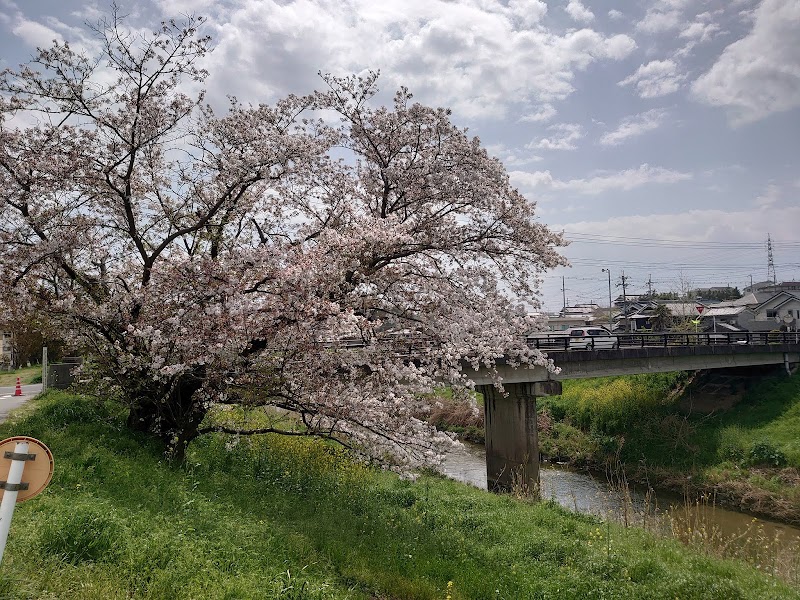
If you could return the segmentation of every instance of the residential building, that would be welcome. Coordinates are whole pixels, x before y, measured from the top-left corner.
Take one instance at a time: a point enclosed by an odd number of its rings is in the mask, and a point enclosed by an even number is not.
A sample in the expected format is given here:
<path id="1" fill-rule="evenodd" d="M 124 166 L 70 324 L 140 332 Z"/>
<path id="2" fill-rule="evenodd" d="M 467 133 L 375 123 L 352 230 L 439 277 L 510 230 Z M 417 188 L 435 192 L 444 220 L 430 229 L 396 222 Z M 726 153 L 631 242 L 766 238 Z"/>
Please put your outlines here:
<path id="1" fill-rule="evenodd" d="M 714 305 L 705 310 L 701 316 L 704 329 L 720 332 L 720 328 L 727 331 L 750 331 L 754 332 L 780 330 L 797 331 L 800 324 L 800 292 L 794 293 L 786 291 L 780 291 L 776 293 L 765 291 L 745 294 L 743 298 Z"/>

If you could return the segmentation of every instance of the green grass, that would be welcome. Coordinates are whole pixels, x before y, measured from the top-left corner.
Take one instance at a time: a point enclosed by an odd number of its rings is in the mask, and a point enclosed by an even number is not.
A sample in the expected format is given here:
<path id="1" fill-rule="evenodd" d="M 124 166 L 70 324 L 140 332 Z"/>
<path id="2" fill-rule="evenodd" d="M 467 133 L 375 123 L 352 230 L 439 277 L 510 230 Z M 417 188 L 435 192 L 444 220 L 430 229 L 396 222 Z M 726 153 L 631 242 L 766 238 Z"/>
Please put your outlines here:
<path id="1" fill-rule="evenodd" d="M 621 529 L 543 502 L 538 504 L 494 495 L 430 475 L 413 482 L 355 464 L 341 450 L 317 441 L 274 436 L 240 440 L 214 435 L 193 442 L 185 466 L 171 466 L 162 459 L 161 448 L 148 438 L 125 429 L 121 413 L 112 405 L 53 391 L 20 417 L 0 427 L 0 435 L 30 435 L 47 442 L 55 457 L 55 477 L 42 495 L 17 507 L 0 575 L 0 598 L 27 599 L 238 599 L 261 598 L 312 599 L 445 599 L 450 581 L 452 599 L 596 598 L 733 599 L 799 598 L 797 591 L 741 563 L 704 557 L 671 540 L 656 538 L 638 529 Z"/>
<path id="2" fill-rule="evenodd" d="M 42 368 L 41 366 L 33 366 L 31 367 L 26 367 L 11 371 L 0 371 L 0 386 L 12 386 L 16 384 L 17 377 L 19 377 L 22 385 L 41 382 Z"/>
<path id="3" fill-rule="evenodd" d="M 770 448 L 779 458 L 773 466 L 800 467 L 800 375 L 789 377 L 782 375 L 766 378 L 747 392 L 743 400 L 731 409 L 708 415 L 684 415 L 679 409 L 674 387 L 683 381 L 679 374 L 666 374 L 592 379 L 565 382 L 563 396 L 539 399 L 539 406 L 557 422 L 565 422 L 583 432 L 588 443 L 590 438 L 597 440 L 607 436 L 624 436 L 623 457 L 629 461 L 645 460 L 654 465 L 681 468 L 711 466 L 726 460 L 739 460 L 743 466 L 759 464 L 759 457 L 765 457 L 763 464 L 770 467 Z"/>
<path id="4" fill-rule="evenodd" d="M 696 491 L 718 491 L 725 503 L 793 522 L 800 522 L 800 377 L 780 374 L 762 379 L 750 388 L 739 403 L 731 408 L 710 414 L 684 414 L 679 407 L 679 396 L 673 393 L 686 377 L 678 374 L 608 378 L 565 382 L 563 396 L 539 399 L 539 408 L 553 420 L 540 434 L 540 446 L 545 455 L 596 468 L 619 461 L 634 479 L 646 473 L 650 485 L 685 485 L 688 474 Z"/>
<path id="5" fill-rule="evenodd" d="M 717 423 L 698 427 L 698 437 L 708 437 L 713 426 L 717 433 L 714 440 L 718 456 L 722 458 L 736 458 L 736 449 L 742 450 L 745 459 L 756 444 L 767 442 L 785 456 L 785 464 L 800 469 L 800 376 L 796 375 L 790 378 L 783 376 L 767 380 L 750 392 L 745 401 L 720 417 Z M 733 452 L 733 456 L 719 455 L 727 450 Z"/>

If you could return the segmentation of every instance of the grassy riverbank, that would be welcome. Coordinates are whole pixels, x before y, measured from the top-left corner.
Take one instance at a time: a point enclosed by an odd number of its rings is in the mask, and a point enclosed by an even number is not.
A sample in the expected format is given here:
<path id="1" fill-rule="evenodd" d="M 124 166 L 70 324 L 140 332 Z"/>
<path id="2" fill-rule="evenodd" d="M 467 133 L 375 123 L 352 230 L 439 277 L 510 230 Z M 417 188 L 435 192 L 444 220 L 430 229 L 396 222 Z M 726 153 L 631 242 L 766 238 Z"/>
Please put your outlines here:
<path id="1" fill-rule="evenodd" d="M 722 503 L 794 523 L 800 522 L 800 377 L 779 374 L 761 379 L 729 403 L 723 393 L 715 398 L 717 405 L 698 412 L 693 406 L 692 385 L 682 374 L 636 376 L 565 382 L 563 396 L 540 399 L 540 440 L 542 452 L 547 456 L 596 469 L 623 468 L 629 480 L 648 481 L 651 485 L 682 491 L 711 493 Z"/>
<path id="2" fill-rule="evenodd" d="M 656 538 L 636 529 L 624 529 L 569 512 L 547 503 L 537 504 L 493 495 L 430 475 L 413 482 L 355 465 L 340 451 L 315 441 L 268 436 L 251 441 L 209 436 L 192 444 L 187 464 L 179 468 L 164 463 L 159 448 L 147 438 L 128 431 L 114 406 L 53 392 L 25 415 L 0 427 L 0 435 L 30 435 L 44 440 L 55 454 L 55 478 L 43 495 L 17 507 L 0 577 L 0 598 L 22 599 L 205 598 L 369 599 L 606 598 L 796 598 L 800 595 L 782 583 L 740 563 L 721 561 L 695 554 L 674 541 Z"/>

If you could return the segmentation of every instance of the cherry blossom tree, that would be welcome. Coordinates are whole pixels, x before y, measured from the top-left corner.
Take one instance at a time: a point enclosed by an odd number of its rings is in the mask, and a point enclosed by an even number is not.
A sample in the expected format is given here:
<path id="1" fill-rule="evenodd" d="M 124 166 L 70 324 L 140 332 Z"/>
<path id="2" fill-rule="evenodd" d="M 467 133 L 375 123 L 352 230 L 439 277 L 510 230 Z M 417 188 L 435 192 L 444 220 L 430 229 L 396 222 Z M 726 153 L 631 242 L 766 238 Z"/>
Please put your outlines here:
<path id="1" fill-rule="evenodd" d="M 397 92 L 392 107 L 374 106 L 378 76 L 322 77 L 326 89 L 266 105 L 243 105 L 232 98 L 228 111 L 219 117 L 197 92 L 207 74 L 200 67 L 210 41 L 196 33 L 202 19 L 165 23 L 157 32 L 135 32 L 116 13 L 93 28 L 95 55 L 56 42 L 17 71 L 6 70 L 0 79 L 0 291 L 3 303 L 20 314 L 44 314 L 67 341 L 91 352 L 93 377 L 112 383 L 129 409 L 129 426 L 159 435 L 178 459 L 191 439 L 211 431 L 250 434 L 272 431 L 329 437 L 363 455 L 395 464 L 416 464 L 436 457 L 447 439 L 415 416 L 421 398 L 437 386 L 448 385 L 458 394 L 471 387 L 465 364 L 490 368 L 500 356 L 521 364 L 546 364 L 546 357 L 525 345 L 524 334 L 538 324 L 515 309 L 521 300 L 535 305 L 538 276 L 564 261 L 556 251 L 564 240 L 534 218 L 534 205 L 512 187 L 503 166 L 450 120 L 450 111 L 415 104 L 406 88 Z M 214 406 L 269 407 L 261 427 L 243 430 L 207 415 Z"/>

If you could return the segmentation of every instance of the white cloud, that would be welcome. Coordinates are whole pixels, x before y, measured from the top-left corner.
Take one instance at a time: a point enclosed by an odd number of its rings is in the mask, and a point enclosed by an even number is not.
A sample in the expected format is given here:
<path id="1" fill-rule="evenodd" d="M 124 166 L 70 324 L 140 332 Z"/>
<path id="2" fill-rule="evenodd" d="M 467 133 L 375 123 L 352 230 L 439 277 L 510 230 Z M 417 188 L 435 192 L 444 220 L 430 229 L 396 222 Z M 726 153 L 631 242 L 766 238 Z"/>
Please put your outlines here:
<path id="1" fill-rule="evenodd" d="M 677 91 L 686 75 L 679 73 L 677 63 L 670 59 L 661 61 L 657 60 L 642 65 L 630 76 L 618 82 L 619 86 L 634 85 L 640 97 L 645 98 L 653 98 L 663 96 Z"/>
<path id="2" fill-rule="evenodd" d="M 651 9 L 646 14 L 644 18 L 636 24 L 636 29 L 648 33 L 659 33 L 669 31 L 678 28 L 682 21 L 682 16 L 680 11 L 674 10 L 668 10 L 664 11 Z"/>
<path id="3" fill-rule="evenodd" d="M 637 237 L 659 239 L 675 239 L 696 241 L 739 242 L 765 242 L 767 232 L 771 232 L 773 239 L 793 240 L 797 236 L 792 224 L 800 221 L 800 206 L 793 206 L 774 210 L 748 209 L 737 210 L 719 209 L 701 209 L 671 214 L 667 213 L 611 217 L 607 220 L 589 221 L 552 225 L 553 229 L 562 228 L 570 232 L 595 233 L 602 231 L 603 235 L 629 237 L 634 230 Z M 646 259 L 658 263 L 664 262 L 664 248 L 656 248 L 651 257 Z M 642 249 L 643 257 L 648 249 Z"/>
<path id="4" fill-rule="evenodd" d="M 595 17 L 592 11 L 585 6 L 578 0 L 569 0 L 569 3 L 565 9 L 572 19 L 579 22 L 586 23 L 591 22 Z"/>
<path id="5" fill-rule="evenodd" d="M 552 186 L 554 179 L 549 170 L 545 171 L 536 171 L 532 172 L 524 171 L 510 171 L 509 174 L 512 184 L 524 190 L 532 191 L 541 188 Z"/>
<path id="6" fill-rule="evenodd" d="M 574 123 L 564 123 L 549 126 L 547 131 L 552 131 L 553 135 L 536 140 L 527 145 L 526 148 L 533 149 L 560 150 L 573 150 L 577 147 L 574 142 L 584 137 L 583 129 L 581 125 Z"/>
<path id="7" fill-rule="evenodd" d="M 743 10 L 738 13 L 739 20 L 743 23 L 750 25 L 754 23 L 756 19 L 756 13 L 755 9 L 749 9 L 747 10 Z"/>
<path id="8" fill-rule="evenodd" d="M 154 0 L 156 5 L 160 8 L 163 14 L 171 17 L 177 14 L 209 14 L 207 12 L 214 3 L 214 0 Z"/>
<path id="9" fill-rule="evenodd" d="M 800 45 L 797 34 L 800 29 L 800 4 L 795 0 L 764 0 L 755 13 L 755 23 L 751 32 L 743 38 L 729 45 L 708 72 L 700 76 L 692 85 L 692 91 L 695 98 L 704 103 L 728 109 L 732 123 L 738 125 L 760 120 L 774 113 L 790 110 L 800 106 Z"/>
<path id="10" fill-rule="evenodd" d="M 503 143 L 486 145 L 486 149 L 489 155 L 498 158 L 506 168 L 513 167 L 518 167 L 536 162 L 542 161 L 543 157 L 532 154 L 526 154 L 520 155 L 517 150 L 506 147 Z"/>
<path id="11" fill-rule="evenodd" d="M 709 40 L 715 32 L 720 31 L 720 26 L 714 22 L 706 23 L 698 20 L 686 25 L 679 35 L 682 38 L 703 42 Z"/>
<path id="12" fill-rule="evenodd" d="M 628 191 L 649 184 L 670 184 L 692 179 L 692 174 L 681 172 L 660 167 L 652 167 L 645 163 L 638 167 L 617 172 L 601 172 L 589 178 L 562 180 L 555 179 L 549 171 L 526 172 L 514 171 L 510 173 L 512 182 L 520 188 L 533 191 L 542 188 L 560 191 L 574 192 L 586 195 L 596 195 L 615 190 Z"/>
<path id="13" fill-rule="evenodd" d="M 641 21 L 636 24 L 636 29 L 639 31 L 652 34 L 664 33 L 679 28 L 685 19 L 683 15 L 687 7 L 697 2 L 695 0 L 655 0 L 649 7 Z"/>
<path id="14" fill-rule="evenodd" d="M 637 44 L 627 35 L 608 36 L 590 29 L 569 30 L 561 33 L 550 30 L 541 21 L 547 10 L 546 3 L 534 0 L 515 0 L 506 5 L 493 1 L 409 0 L 399 3 L 352 0 L 343 3 L 318 0 L 241 0 L 233 7 L 216 6 L 219 11 L 208 27 L 215 28 L 216 51 L 209 57 L 209 89 L 223 90 L 245 101 L 261 101 L 290 92 L 304 91 L 320 86 L 316 71 L 344 74 L 379 68 L 384 74 L 382 86 L 385 90 L 406 84 L 422 102 L 451 106 L 461 118 L 504 118 L 512 108 L 550 104 L 572 95 L 574 76 L 596 62 L 618 60 L 629 56 Z"/>
<path id="15" fill-rule="evenodd" d="M 773 184 L 769 184 L 766 188 L 754 201 L 755 206 L 763 210 L 771 208 L 780 201 L 782 195 L 780 186 Z"/>
<path id="16" fill-rule="evenodd" d="M 26 43 L 31 46 L 45 48 L 51 46 L 54 40 L 63 41 L 62 36 L 54 30 L 44 25 L 37 22 L 24 19 L 19 19 L 12 29 L 13 33 L 19 37 Z"/>
<path id="17" fill-rule="evenodd" d="M 554 117 L 557 113 L 557 111 L 552 104 L 546 103 L 538 107 L 538 110 L 524 114 L 519 120 L 523 122 L 545 122 Z"/>
<path id="18" fill-rule="evenodd" d="M 599 140 L 600 144 L 608 146 L 615 146 L 620 144 L 630 138 L 635 137 L 656 129 L 662 124 L 667 115 L 667 111 L 662 109 L 653 109 L 648 111 L 627 117 L 622 120 L 617 128 L 613 131 L 605 133 Z"/>
<path id="19" fill-rule="evenodd" d="M 614 9 L 608 11 L 608 16 L 613 20 L 618 20 L 623 19 L 624 15 L 621 11 Z"/>
<path id="20" fill-rule="evenodd" d="M 537 25 L 546 14 L 548 9 L 546 3 L 540 0 L 510 0 L 508 7 L 514 17 L 518 19 L 528 27 L 533 27 Z"/>

